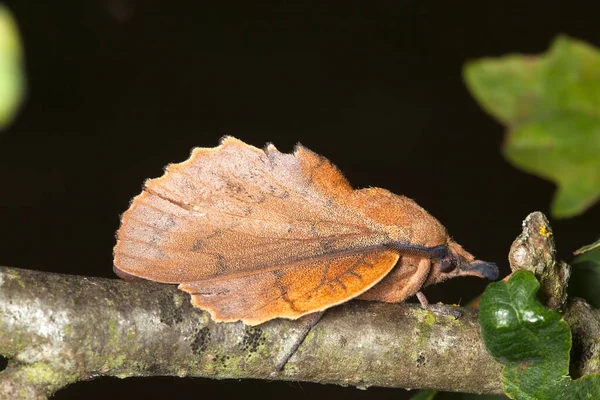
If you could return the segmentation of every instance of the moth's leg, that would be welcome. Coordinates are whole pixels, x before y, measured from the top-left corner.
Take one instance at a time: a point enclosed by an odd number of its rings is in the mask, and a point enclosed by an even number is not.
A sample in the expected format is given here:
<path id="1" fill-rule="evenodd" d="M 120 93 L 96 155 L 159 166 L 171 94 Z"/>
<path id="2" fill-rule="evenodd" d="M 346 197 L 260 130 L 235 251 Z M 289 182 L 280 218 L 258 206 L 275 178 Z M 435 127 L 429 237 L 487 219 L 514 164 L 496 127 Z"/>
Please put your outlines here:
<path id="1" fill-rule="evenodd" d="M 459 319 L 462 315 L 458 310 L 455 310 L 443 304 L 430 304 L 424 294 L 420 291 L 415 294 L 420 303 L 422 308 L 440 315 L 447 315 L 452 316 Z"/>
<path id="2" fill-rule="evenodd" d="M 322 311 L 309 314 L 304 316 L 298 320 L 301 326 L 300 331 L 294 342 L 288 352 L 283 356 L 281 360 L 277 362 L 276 367 L 277 371 L 281 371 L 285 366 L 289 360 L 292 356 L 297 350 L 304 341 L 306 337 L 311 330 L 320 320 L 325 312 L 326 311 Z"/>

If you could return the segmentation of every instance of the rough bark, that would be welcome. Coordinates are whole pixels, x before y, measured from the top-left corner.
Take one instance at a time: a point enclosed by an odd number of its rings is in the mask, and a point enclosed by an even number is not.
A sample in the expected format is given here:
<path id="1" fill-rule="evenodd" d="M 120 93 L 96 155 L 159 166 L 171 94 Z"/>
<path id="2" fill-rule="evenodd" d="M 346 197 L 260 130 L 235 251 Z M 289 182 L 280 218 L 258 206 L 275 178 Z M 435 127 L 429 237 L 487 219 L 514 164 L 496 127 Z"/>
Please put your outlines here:
<path id="1" fill-rule="evenodd" d="M 208 314 L 191 307 L 188 296 L 169 285 L 61 275 L 9 268 L 0 268 L 0 352 L 10 358 L 8 368 L 0 374 L 0 398 L 33 398 L 32 393 L 43 397 L 70 383 L 103 375 L 122 377 L 159 375 L 196 376 L 216 378 L 250 378 L 307 381 L 366 387 L 376 385 L 408 388 L 429 387 L 447 390 L 488 393 L 500 391 L 499 379 L 500 367 L 485 351 L 480 340 L 476 310 L 463 309 L 462 318 L 434 314 L 411 304 L 394 305 L 357 301 L 329 310 L 280 373 L 273 366 L 293 343 L 299 330 L 298 321 L 275 320 L 257 327 L 249 327 L 239 323 L 224 324 L 212 322 Z"/>
<path id="2" fill-rule="evenodd" d="M 212 322 L 208 314 L 191 307 L 188 296 L 170 285 L 62 275 L 0 267 L 0 353 L 9 359 L 7 368 L 0 373 L 0 398 L 45 398 L 68 384 L 101 376 L 125 377 L 166 375 L 223 378 L 251 378 L 318 382 L 362 387 L 375 386 L 422 388 L 478 393 L 499 393 L 501 366 L 487 354 L 480 339 L 476 309 L 461 308 L 462 318 L 432 313 L 412 304 L 385 304 L 355 301 L 329 309 L 282 371 L 277 371 L 275 365 L 294 343 L 301 329 L 299 321 L 275 320 L 256 327 L 248 327 L 240 323 L 222 324 Z M 600 350 L 596 338 L 600 337 L 600 313 L 581 300 L 571 299 L 564 306 L 565 318 L 572 326 L 574 341 L 573 376 L 600 372 Z M 523 241 L 515 241 L 519 249 L 528 248 Z"/>

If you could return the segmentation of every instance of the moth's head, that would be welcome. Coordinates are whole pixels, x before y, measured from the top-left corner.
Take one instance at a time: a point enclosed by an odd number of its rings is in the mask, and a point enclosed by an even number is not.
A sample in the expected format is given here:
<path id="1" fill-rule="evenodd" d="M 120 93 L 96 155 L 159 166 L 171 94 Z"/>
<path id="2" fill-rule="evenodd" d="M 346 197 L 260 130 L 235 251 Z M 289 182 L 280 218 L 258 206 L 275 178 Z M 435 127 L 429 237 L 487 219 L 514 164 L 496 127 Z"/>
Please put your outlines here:
<path id="1" fill-rule="evenodd" d="M 497 265 L 494 263 L 477 260 L 469 253 L 454 241 L 450 240 L 448 244 L 448 253 L 443 257 L 437 260 L 432 260 L 432 270 L 423 286 L 434 284 L 458 276 L 474 276 L 494 280 L 498 278 L 499 273 Z"/>

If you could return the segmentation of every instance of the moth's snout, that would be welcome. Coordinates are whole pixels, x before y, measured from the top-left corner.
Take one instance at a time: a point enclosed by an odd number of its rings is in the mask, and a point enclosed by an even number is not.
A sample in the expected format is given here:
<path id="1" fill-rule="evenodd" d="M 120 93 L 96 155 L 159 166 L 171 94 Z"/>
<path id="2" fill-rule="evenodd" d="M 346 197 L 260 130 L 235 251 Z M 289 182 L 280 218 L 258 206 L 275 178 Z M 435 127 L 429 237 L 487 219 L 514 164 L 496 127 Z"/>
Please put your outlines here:
<path id="1" fill-rule="evenodd" d="M 496 280 L 499 276 L 499 269 L 495 263 L 480 261 L 477 260 L 465 265 L 460 266 L 461 271 L 466 275 L 472 275 L 491 280 Z"/>

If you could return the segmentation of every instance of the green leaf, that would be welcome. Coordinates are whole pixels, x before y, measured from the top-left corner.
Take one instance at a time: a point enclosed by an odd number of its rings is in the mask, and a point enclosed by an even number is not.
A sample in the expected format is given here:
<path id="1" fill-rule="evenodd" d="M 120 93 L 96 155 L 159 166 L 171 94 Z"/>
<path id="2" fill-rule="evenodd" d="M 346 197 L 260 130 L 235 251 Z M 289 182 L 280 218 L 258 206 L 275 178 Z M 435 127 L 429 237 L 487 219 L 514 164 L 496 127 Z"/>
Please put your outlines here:
<path id="1" fill-rule="evenodd" d="M 576 257 L 571 264 L 572 266 L 572 272 L 569 280 L 568 291 L 569 295 L 584 298 L 591 305 L 596 308 L 600 308 L 600 250 L 598 246 L 600 242 L 597 242 L 591 245 L 582 247 L 582 249 L 589 246 L 589 248 Z"/>
<path id="2" fill-rule="evenodd" d="M 464 69 L 465 80 L 470 91 L 485 110 L 507 127 L 508 131 L 503 147 L 504 156 L 516 166 L 528 172 L 555 182 L 558 188 L 552 204 L 552 212 L 555 217 L 571 217 L 583 212 L 600 198 L 600 140 L 600 55 L 599 50 L 583 42 L 562 36 L 556 39 L 547 53 L 538 56 L 522 55 L 509 55 L 498 58 L 487 58 L 467 63 Z"/>
<path id="3" fill-rule="evenodd" d="M 600 391 L 600 375 L 590 375 L 574 381 L 568 376 L 569 364 L 569 353 L 571 346 L 571 335 L 569 327 L 560 314 L 545 307 L 535 298 L 540 285 L 531 272 L 521 270 L 514 273 L 508 282 L 499 282 L 490 284 L 482 296 L 479 317 L 484 343 L 492 356 L 505 366 L 503 370 L 503 383 L 506 394 L 513 399 L 534 399 L 538 400 L 553 399 L 595 399 Z"/>
<path id="4" fill-rule="evenodd" d="M 0 129 L 6 128 L 13 120 L 24 98 L 26 89 L 25 78 L 23 67 L 23 54 L 20 40 L 17 28 L 11 13 L 4 5 L 0 4 Z"/>

